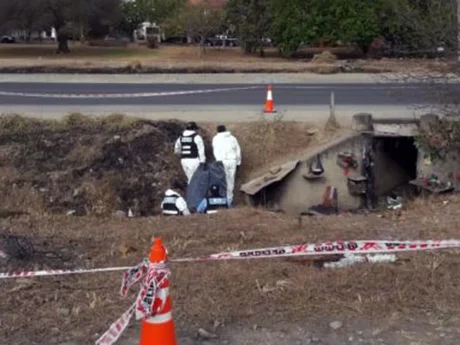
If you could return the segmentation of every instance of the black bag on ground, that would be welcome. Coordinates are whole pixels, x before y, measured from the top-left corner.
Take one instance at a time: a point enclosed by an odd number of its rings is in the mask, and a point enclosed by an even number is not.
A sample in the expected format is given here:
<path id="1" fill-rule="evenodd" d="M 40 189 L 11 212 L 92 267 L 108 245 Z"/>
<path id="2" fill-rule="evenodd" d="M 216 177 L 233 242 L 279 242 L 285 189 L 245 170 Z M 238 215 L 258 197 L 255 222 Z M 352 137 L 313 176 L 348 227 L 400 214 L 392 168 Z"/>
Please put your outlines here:
<path id="1" fill-rule="evenodd" d="M 213 162 L 211 163 L 202 163 L 195 172 L 187 188 L 186 199 L 189 209 L 197 208 L 201 201 L 206 197 L 209 190 L 212 185 L 218 185 L 220 196 L 226 198 L 226 177 L 224 168 L 222 162 Z"/>

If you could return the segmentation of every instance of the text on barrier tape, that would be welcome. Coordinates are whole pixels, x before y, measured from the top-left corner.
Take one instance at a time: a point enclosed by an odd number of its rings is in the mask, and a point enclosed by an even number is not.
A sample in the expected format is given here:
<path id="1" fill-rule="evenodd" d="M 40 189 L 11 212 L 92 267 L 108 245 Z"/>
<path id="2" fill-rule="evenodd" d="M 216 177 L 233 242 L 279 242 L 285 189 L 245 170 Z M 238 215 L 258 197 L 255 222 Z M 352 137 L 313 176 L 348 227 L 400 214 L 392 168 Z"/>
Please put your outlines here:
<path id="1" fill-rule="evenodd" d="M 237 251 L 224 252 L 196 258 L 191 258 L 171 259 L 170 262 L 194 262 L 207 261 L 230 260 L 283 257 L 306 256 L 317 256 L 343 254 L 351 253 L 356 254 L 373 254 L 416 251 L 455 248 L 460 248 L 460 240 L 430 240 L 426 241 L 343 241 L 325 242 L 317 244 L 308 244 L 256 249 Z"/>
<path id="2" fill-rule="evenodd" d="M 425 241 L 333 241 L 314 244 L 307 244 L 235 251 L 223 252 L 195 258 L 186 258 L 170 259 L 169 262 L 176 263 L 198 262 L 231 260 L 258 259 L 290 257 L 309 256 L 320 256 L 352 253 L 357 255 L 362 254 L 375 254 L 445 249 L 460 248 L 460 240 L 429 240 Z M 0 279 L 15 278 L 22 278 L 42 276 L 50 276 L 76 274 L 110 272 L 127 270 L 132 267 L 112 267 L 110 268 L 82 269 L 70 270 L 50 270 L 23 272 L 0 273 Z"/>

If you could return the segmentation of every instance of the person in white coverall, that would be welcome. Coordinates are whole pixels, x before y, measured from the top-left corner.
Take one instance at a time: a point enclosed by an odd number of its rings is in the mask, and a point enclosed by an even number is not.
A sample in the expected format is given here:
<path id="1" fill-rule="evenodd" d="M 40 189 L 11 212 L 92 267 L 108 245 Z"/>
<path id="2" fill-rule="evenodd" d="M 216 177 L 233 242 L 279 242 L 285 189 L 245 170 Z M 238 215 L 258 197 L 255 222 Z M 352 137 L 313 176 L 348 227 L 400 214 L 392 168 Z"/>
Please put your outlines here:
<path id="1" fill-rule="evenodd" d="M 189 122 L 186 126 L 185 130 L 180 137 L 176 141 L 174 150 L 176 154 L 180 155 L 181 159 L 181 164 L 189 184 L 195 172 L 201 163 L 205 163 L 206 160 L 205 155 L 205 150 L 204 143 L 202 138 L 197 132 L 198 128 L 196 122 Z"/>
<path id="2" fill-rule="evenodd" d="M 219 125 L 217 128 L 217 133 L 212 140 L 213 152 L 216 161 L 222 162 L 224 167 L 226 176 L 227 192 L 228 205 L 232 205 L 233 199 L 233 193 L 235 178 L 237 167 L 241 165 L 241 150 L 237 139 L 228 131 L 224 125 Z"/>

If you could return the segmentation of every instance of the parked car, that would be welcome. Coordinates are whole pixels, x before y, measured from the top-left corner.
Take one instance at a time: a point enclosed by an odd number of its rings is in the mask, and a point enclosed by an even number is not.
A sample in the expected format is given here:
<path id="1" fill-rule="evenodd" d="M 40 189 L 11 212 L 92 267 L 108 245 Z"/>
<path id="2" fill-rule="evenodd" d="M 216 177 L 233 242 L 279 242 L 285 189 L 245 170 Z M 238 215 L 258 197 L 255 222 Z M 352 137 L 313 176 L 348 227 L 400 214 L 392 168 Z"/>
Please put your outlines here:
<path id="1" fill-rule="evenodd" d="M 225 46 L 230 47 L 234 47 L 238 46 L 238 39 L 236 38 L 232 38 L 219 36 L 217 37 L 207 37 L 205 40 L 205 45 L 210 46 L 223 46 L 223 44 L 225 39 Z"/>
<path id="2" fill-rule="evenodd" d="M 0 43 L 15 43 L 16 41 L 14 37 L 5 35 L 1 37 Z"/>
<path id="3" fill-rule="evenodd" d="M 188 40 L 186 36 L 169 36 L 171 37 L 167 37 L 163 42 L 163 43 L 172 44 L 187 44 L 188 42 Z"/>

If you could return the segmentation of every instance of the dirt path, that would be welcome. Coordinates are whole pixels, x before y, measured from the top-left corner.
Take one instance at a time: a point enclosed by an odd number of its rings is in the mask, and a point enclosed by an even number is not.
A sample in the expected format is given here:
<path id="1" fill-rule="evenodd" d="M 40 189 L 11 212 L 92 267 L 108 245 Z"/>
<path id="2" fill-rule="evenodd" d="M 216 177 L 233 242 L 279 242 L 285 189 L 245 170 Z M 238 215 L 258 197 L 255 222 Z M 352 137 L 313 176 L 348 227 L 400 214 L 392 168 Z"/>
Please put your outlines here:
<path id="1" fill-rule="evenodd" d="M 460 331 L 460 323 L 458 319 L 440 319 L 435 317 L 423 316 L 415 320 L 402 320 L 395 314 L 394 318 L 381 321 L 375 321 L 355 319 L 345 320 L 321 319 L 304 323 L 290 324 L 283 322 L 277 322 L 268 328 L 263 328 L 256 325 L 223 327 L 216 330 L 216 333 L 210 333 L 210 337 L 190 336 L 179 337 L 179 345 L 307 345 L 311 344 L 328 345 L 360 344 L 365 345 L 452 345 L 457 344 Z M 135 325 L 119 343 L 119 345 L 137 345 L 139 340 L 137 332 L 139 327 Z M 332 325 L 339 328 L 334 329 Z"/>

